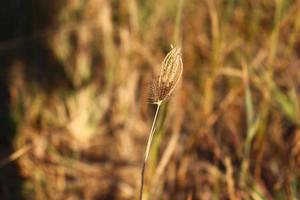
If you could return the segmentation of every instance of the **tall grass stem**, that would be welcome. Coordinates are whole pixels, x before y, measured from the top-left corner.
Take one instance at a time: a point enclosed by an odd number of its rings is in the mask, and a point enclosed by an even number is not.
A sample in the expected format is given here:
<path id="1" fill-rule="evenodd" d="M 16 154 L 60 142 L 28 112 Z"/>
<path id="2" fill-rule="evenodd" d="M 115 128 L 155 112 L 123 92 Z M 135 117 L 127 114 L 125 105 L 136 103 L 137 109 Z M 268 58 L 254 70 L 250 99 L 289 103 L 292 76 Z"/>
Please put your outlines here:
<path id="1" fill-rule="evenodd" d="M 143 198 L 143 191 L 144 181 L 145 169 L 149 154 L 151 145 L 155 131 L 155 126 L 161 103 L 161 101 L 157 103 L 157 106 L 155 114 L 151 128 L 149 136 L 147 141 L 147 145 L 146 149 L 145 156 L 141 172 L 141 182 L 140 191 L 139 200 L 142 200 Z"/>

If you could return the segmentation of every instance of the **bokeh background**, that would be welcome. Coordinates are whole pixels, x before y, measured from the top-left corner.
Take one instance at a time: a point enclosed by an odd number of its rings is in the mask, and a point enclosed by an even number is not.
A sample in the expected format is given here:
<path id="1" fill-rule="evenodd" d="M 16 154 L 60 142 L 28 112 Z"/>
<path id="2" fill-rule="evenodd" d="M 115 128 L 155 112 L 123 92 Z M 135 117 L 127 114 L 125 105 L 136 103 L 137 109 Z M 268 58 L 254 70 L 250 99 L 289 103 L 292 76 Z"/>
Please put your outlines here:
<path id="1" fill-rule="evenodd" d="M 182 80 L 174 95 L 164 104 L 159 116 L 155 137 L 146 171 L 145 199 L 182 200 L 241 200 L 295 200 L 300 198 L 300 6 L 300 0 L 77 0 L 3 0 L 0 4 L 0 138 L 0 199 L 7 200 L 35 199 L 40 200 L 122 200 L 137 199 L 140 182 L 140 173 L 146 142 L 156 106 L 147 103 L 149 83 L 159 74 L 161 62 L 172 45 L 182 47 L 184 68 Z"/>

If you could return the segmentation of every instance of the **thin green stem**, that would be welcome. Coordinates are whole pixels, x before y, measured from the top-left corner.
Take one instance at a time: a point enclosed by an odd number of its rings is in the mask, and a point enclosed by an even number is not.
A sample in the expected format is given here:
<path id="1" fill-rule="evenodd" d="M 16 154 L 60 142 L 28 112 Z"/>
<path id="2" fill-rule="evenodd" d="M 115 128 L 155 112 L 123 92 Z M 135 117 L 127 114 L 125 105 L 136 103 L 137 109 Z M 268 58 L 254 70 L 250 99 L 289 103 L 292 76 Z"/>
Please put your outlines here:
<path id="1" fill-rule="evenodd" d="M 162 102 L 158 102 L 157 105 L 156 111 L 152 125 L 148 139 L 147 144 L 145 155 L 145 156 L 142 168 L 141 175 L 141 182 L 140 191 L 139 200 L 142 200 L 143 198 L 143 194 L 144 178 L 145 171 L 146 165 L 149 155 L 150 149 L 154 134 L 155 130 L 155 126 L 161 103 Z"/>

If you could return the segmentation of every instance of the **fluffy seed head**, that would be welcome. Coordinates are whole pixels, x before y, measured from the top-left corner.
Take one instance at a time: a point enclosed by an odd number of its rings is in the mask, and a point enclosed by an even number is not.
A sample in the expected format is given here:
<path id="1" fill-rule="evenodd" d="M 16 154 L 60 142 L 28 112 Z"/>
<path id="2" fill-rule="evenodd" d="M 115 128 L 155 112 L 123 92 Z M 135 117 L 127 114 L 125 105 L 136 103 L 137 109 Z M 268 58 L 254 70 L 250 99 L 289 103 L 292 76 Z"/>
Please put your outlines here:
<path id="1" fill-rule="evenodd" d="M 176 47 L 174 48 L 172 47 L 171 51 L 167 54 L 162 63 L 160 74 L 153 82 L 150 89 L 150 96 L 149 94 L 150 103 L 157 104 L 159 104 L 170 96 L 173 92 L 181 76 L 183 69 L 183 64 L 182 59 L 181 48 Z"/>

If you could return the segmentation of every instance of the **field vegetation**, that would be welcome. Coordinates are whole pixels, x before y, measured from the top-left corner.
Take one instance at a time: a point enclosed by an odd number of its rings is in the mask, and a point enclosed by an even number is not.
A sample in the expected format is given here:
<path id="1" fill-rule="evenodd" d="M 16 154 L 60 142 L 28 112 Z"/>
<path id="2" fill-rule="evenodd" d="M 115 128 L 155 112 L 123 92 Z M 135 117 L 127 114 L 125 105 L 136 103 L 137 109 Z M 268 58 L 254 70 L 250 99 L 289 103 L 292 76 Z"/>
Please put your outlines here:
<path id="1" fill-rule="evenodd" d="M 138 199 L 142 164 L 148 136 L 156 107 L 148 103 L 149 85 L 159 75 L 162 62 L 172 46 L 181 47 L 183 64 L 183 75 L 172 97 L 161 104 L 150 154 L 145 173 L 144 199 L 153 200 L 300 200 L 300 0 L 73 0 L 56 1 L 38 0 L 4 0 L 0 5 L 0 119 L 0 199 L 73 200 L 127 200 Z"/>

